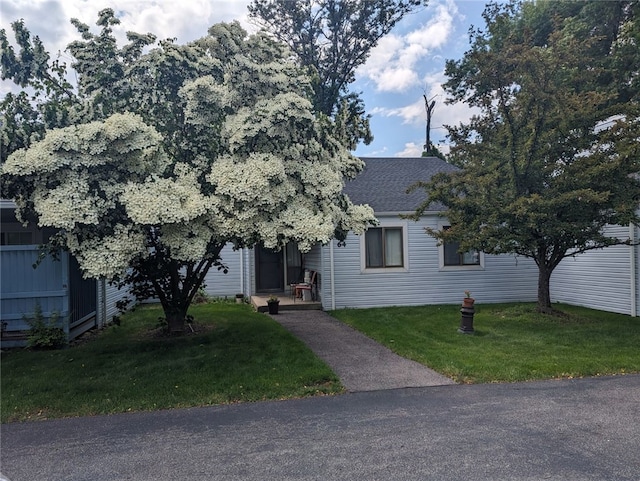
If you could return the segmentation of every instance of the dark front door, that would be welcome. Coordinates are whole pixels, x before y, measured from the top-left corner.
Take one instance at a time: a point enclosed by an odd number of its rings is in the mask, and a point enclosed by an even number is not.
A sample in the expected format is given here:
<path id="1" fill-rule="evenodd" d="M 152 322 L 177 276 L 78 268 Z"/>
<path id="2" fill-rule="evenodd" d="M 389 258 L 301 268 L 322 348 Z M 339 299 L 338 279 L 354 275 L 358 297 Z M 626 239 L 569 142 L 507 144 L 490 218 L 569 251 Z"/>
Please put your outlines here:
<path id="1" fill-rule="evenodd" d="M 282 251 L 276 251 L 260 246 L 256 248 L 256 288 L 257 292 L 279 292 L 284 290 L 284 259 Z"/>

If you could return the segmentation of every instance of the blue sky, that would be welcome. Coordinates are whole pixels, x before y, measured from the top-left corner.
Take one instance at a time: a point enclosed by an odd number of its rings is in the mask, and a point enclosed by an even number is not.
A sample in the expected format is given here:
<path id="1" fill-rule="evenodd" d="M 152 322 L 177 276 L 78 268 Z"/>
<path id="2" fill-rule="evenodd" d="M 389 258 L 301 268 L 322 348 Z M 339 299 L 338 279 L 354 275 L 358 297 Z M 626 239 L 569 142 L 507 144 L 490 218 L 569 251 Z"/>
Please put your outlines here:
<path id="1" fill-rule="evenodd" d="M 369 145 L 360 145 L 355 153 L 360 156 L 419 156 L 425 141 L 426 114 L 424 106 L 423 94 L 436 100 L 432 123 L 431 140 L 444 151 L 448 150 L 442 125 L 455 125 L 469 118 L 472 112 L 465 104 L 445 105 L 446 97 L 440 85 L 445 81 L 444 68 L 446 59 L 460 59 L 468 47 L 468 31 L 471 25 L 483 27 L 481 14 L 487 2 L 479 0 L 431 0 L 428 6 L 404 18 L 380 43 L 373 52 L 365 65 L 358 69 L 352 90 L 362 93 L 367 111 L 371 116 L 371 125 L 375 141 Z M 61 58 L 71 60 L 64 52 L 65 46 L 78 37 L 69 20 L 74 17 L 91 26 L 95 25 L 98 11 L 108 6 L 114 9 L 122 21 L 121 28 L 113 31 L 123 42 L 125 31 L 152 32 L 162 38 L 174 37 L 182 43 L 205 35 L 209 26 L 220 21 L 239 20 L 248 31 L 256 30 L 247 17 L 248 0 L 113 0 L 109 1 L 83 0 L 1 0 L 0 5 L 0 26 L 8 31 L 12 21 L 22 18 L 32 33 L 39 36 L 52 54 L 60 52 Z M 8 81 L 3 81 L 0 93 L 15 89 Z"/>

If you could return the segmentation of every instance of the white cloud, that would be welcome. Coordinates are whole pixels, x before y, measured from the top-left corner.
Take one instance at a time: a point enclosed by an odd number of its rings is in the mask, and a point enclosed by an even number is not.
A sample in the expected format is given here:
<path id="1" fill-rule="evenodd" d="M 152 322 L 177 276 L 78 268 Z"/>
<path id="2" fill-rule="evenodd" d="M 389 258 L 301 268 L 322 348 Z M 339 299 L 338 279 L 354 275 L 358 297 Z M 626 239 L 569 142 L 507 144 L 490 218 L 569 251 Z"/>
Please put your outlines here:
<path id="1" fill-rule="evenodd" d="M 365 64 L 358 69 L 357 73 L 364 75 L 365 77 L 374 78 L 375 74 L 383 70 L 388 67 L 390 63 L 394 62 L 394 58 L 404 47 L 404 42 L 402 38 L 394 34 L 389 34 L 379 40 L 378 44 L 372 51 Z"/>
<path id="2" fill-rule="evenodd" d="M 359 154 L 360 157 L 383 157 L 387 154 L 388 150 L 388 147 L 384 146 L 381 149 L 369 151 Z M 363 146 L 363 150 L 367 148 Z"/>
<path id="3" fill-rule="evenodd" d="M 405 106 L 395 108 L 377 107 L 369 112 L 373 115 L 379 115 L 385 117 L 398 117 L 402 119 L 402 124 L 412 124 L 423 123 L 426 119 L 426 115 L 424 107 L 424 102 L 420 96 L 420 99 L 413 103 Z"/>
<path id="4" fill-rule="evenodd" d="M 126 31 L 134 31 L 140 33 L 155 33 L 159 39 L 177 38 L 179 43 L 187 42 L 206 35 L 208 28 L 212 25 L 222 21 L 229 22 L 237 18 L 243 27 L 253 33 L 257 28 L 249 23 L 247 8 L 250 0 L 228 1 L 192 0 L 186 1 L 158 0 L 151 2 L 147 0 L 111 0 L 108 5 L 122 22 L 112 30 L 119 42 L 126 42 Z M 106 7 L 93 1 L 79 0 L 2 0 L 2 17 L 0 21 L 0 27 L 9 31 L 11 22 L 23 18 L 26 26 L 34 35 L 38 35 L 49 52 L 63 51 L 69 42 L 81 38 L 70 22 L 70 18 L 75 18 L 90 26 L 92 32 L 96 33 L 100 30 L 95 24 L 98 17 L 98 12 Z"/>
<path id="5" fill-rule="evenodd" d="M 394 69 L 388 69 L 384 70 L 377 76 L 375 80 L 377 84 L 377 90 L 384 91 L 405 91 L 419 83 L 418 73 L 408 68 L 399 67 Z"/>
<path id="6" fill-rule="evenodd" d="M 423 28 L 409 33 L 406 37 L 408 44 L 417 44 L 428 50 L 433 50 L 442 47 L 447 41 L 452 33 L 454 18 L 458 13 L 457 7 L 451 0 L 445 4 L 435 5 L 436 13 L 434 17 Z"/>
<path id="7" fill-rule="evenodd" d="M 420 94 L 416 93 L 415 102 L 402 106 L 393 108 L 385 107 L 375 107 L 370 112 L 373 116 L 378 115 L 384 117 L 398 117 L 403 125 L 425 125 L 427 119 L 424 99 L 422 95 L 426 95 L 429 100 L 434 99 L 436 103 L 432 118 L 432 129 L 440 129 L 445 125 L 457 125 L 461 122 L 468 122 L 471 116 L 479 112 L 478 108 L 470 108 L 467 103 L 459 102 L 452 104 L 446 104 L 447 95 L 441 85 L 447 80 L 443 71 L 423 77 L 422 83 L 426 86 Z"/>
<path id="8" fill-rule="evenodd" d="M 450 146 L 446 141 L 447 132 L 444 125 L 456 126 L 462 123 L 467 123 L 471 116 L 478 113 L 478 109 L 469 107 L 466 103 L 460 102 L 453 104 L 446 104 L 447 96 L 441 85 L 446 79 L 443 71 L 437 73 L 429 74 L 423 77 L 422 81 L 425 86 L 420 93 L 416 92 L 415 101 L 399 107 L 376 107 L 369 112 L 373 115 L 386 118 L 381 124 L 387 132 L 385 138 L 390 151 L 396 150 L 399 146 L 391 147 L 389 143 L 394 141 L 390 131 L 409 141 L 402 144 L 404 148 L 392 155 L 399 157 L 413 157 L 421 155 L 425 141 L 425 131 L 427 118 L 423 93 L 429 100 L 434 99 L 436 103 L 433 113 L 431 128 L 431 141 L 446 155 L 450 150 Z M 394 123 L 394 118 L 398 119 Z"/>
<path id="9" fill-rule="evenodd" d="M 452 0 L 447 0 L 443 3 L 431 4 L 424 10 L 424 14 L 432 14 L 431 19 L 420 27 L 403 35 L 390 34 L 382 38 L 366 63 L 357 70 L 357 75 L 370 80 L 374 82 L 376 90 L 386 92 L 406 92 L 409 88 L 418 86 L 420 82 L 417 70 L 423 62 L 433 51 L 443 47 L 453 32 L 454 18 L 459 15 L 457 7 Z"/>
<path id="10" fill-rule="evenodd" d="M 395 154 L 394 157 L 421 157 L 423 150 L 423 146 L 410 142 L 405 144 L 404 150 Z"/>
<path id="11" fill-rule="evenodd" d="M 453 126 L 469 122 L 472 116 L 480 113 L 479 109 L 475 107 L 470 107 L 466 102 L 457 102 L 450 104 L 446 104 L 447 96 L 441 84 L 445 81 L 444 71 L 439 74 L 427 80 L 431 87 L 427 95 L 428 98 L 435 98 L 436 102 L 432 118 L 432 129 L 439 129 L 446 125 Z"/>
<path id="12" fill-rule="evenodd" d="M 178 2 L 168 0 L 152 2 L 145 0 L 115 0 L 112 7 L 118 13 L 122 12 L 121 22 L 126 25 L 127 29 L 143 33 L 150 32 L 154 33 L 161 38 L 176 37 L 179 43 L 187 42 L 206 35 L 208 28 L 212 25 L 222 21 L 229 22 L 237 19 L 245 29 L 255 31 L 255 27 L 251 26 L 248 21 L 247 8 L 248 1 L 225 1 L 193 0 Z"/>
<path id="13" fill-rule="evenodd" d="M 436 145 L 436 146 L 441 153 L 445 156 L 449 155 L 449 154 L 451 150 L 451 144 L 445 143 L 444 142 Z"/>

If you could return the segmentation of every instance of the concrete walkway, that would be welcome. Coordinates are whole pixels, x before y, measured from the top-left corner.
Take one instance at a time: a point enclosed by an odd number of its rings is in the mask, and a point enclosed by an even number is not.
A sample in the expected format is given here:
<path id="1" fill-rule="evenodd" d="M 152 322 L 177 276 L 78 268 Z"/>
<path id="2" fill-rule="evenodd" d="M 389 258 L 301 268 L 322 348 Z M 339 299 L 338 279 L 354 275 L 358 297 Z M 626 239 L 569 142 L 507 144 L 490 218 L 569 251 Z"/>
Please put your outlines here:
<path id="1" fill-rule="evenodd" d="M 333 318 L 323 311 L 315 310 L 305 311 L 283 311 L 271 317 L 302 341 L 334 370 L 347 390 L 351 392 L 384 390 L 389 389 L 446 385 L 455 384 L 452 380 L 416 362 L 402 357 L 357 331 Z"/>

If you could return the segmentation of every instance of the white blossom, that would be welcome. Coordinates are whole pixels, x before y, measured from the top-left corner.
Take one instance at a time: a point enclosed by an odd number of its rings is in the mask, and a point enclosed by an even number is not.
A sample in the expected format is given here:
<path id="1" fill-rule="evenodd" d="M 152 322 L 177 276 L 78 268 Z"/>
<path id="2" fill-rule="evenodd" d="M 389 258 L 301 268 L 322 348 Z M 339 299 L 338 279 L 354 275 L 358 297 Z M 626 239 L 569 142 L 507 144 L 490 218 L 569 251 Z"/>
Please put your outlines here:
<path id="1" fill-rule="evenodd" d="M 171 224 L 163 226 L 162 235 L 162 240 L 164 244 L 170 247 L 172 257 L 178 260 L 187 262 L 191 261 L 196 262 L 204 258 L 209 244 L 214 234 L 207 226 L 202 223 L 194 222 L 187 225 L 183 224 Z"/>
<path id="2" fill-rule="evenodd" d="M 7 174 L 43 176 L 50 173 L 55 173 L 65 169 L 76 170 L 83 168 L 94 168 L 112 163 L 117 160 L 126 160 L 127 170 L 133 173 L 149 173 L 163 168 L 168 160 L 158 148 L 161 138 L 155 129 L 146 125 L 139 116 L 129 113 L 113 115 L 103 122 L 94 122 L 58 129 L 49 130 L 44 139 L 34 144 L 27 150 L 20 150 L 11 154 L 2 167 L 2 172 Z"/>
<path id="3" fill-rule="evenodd" d="M 89 191 L 89 174 L 74 172 L 68 173 L 63 182 L 51 189 L 47 189 L 45 185 L 37 185 L 33 195 L 33 202 L 39 217 L 38 222 L 41 227 L 48 226 L 63 229 L 73 229 L 76 224 L 88 224 L 97 225 L 100 220 L 112 203 Z"/>
<path id="4" fill-rule="evenodd" d="M 194 262 L 206 256 L 212 246 L 230 242 L 245 245 L 261 240 L 265 246 L 277 248 L 292 240 L 305 252 L 317 243 L 329 243 L 337 230 L 361 233 L 374 219 L 370 206 L 354 206 L 342 194 L 344 180 L 362 168 L 362 163 L 333 137 L 329 119 L 318 119 L 308 98 L 310 79 L 285 57 L 273 59 L 274 44 L 266 45 L 264 37 L 241 38 L 241 28 L 234 24 L 211 28 L 220 38 L 208 37 L 187 47 L 166 43 L 141 58 L 131 74 L 127 107 L 139 114 L 125 112 L 111 115 L 102 120 L 47 131 L 44 139 L 12 154 L 2 168 L 2 174 L 23 180 L 27 197 L 15 199 L 20 211 L 33 207 L 40 225 L 62 229 L 68 246 L 88 276 L 112 278 L 122 274 L 135 259 L 149 255 L 149 232 L 153 232 L 177 261 Z M 167 65 L 182 65 L 172 72 L 177 78 L 185 72 L 198 72 L 198 76 L 184 74 L 184 82 L 173 90 L 149 80 Z M 79 122 L 104 108 L 91 100 L 75 109 L 72 117 Z"/>
<path id="5" fill-rule="evenodd" d="M 204 214 L 207 208 L 207 201 L 200 191 L 195 172 L 183 172 L 177 178 L 163 178 L 153 175 L 143 182 L 130 182 L 126 184 L 120 200 L 124 206 L 129 217 L 135 224 L 150 225 L 159 225 L 186 222 Z"/>
<path id="6" fill-rule="evenodd" d="M 103 277 L 111 279 L 123 274 L 128 268 L 133 257 L 147 254 L 145 233 L 135 226 L 126 226 L 119 224 L 115 226 L 114 234 L 105 236 L 80 240 L 73 233 L 68 233 L 66 237 L 67 246 L 77 259 L 79 263 L 83 268 L 85 277 Z"/>

